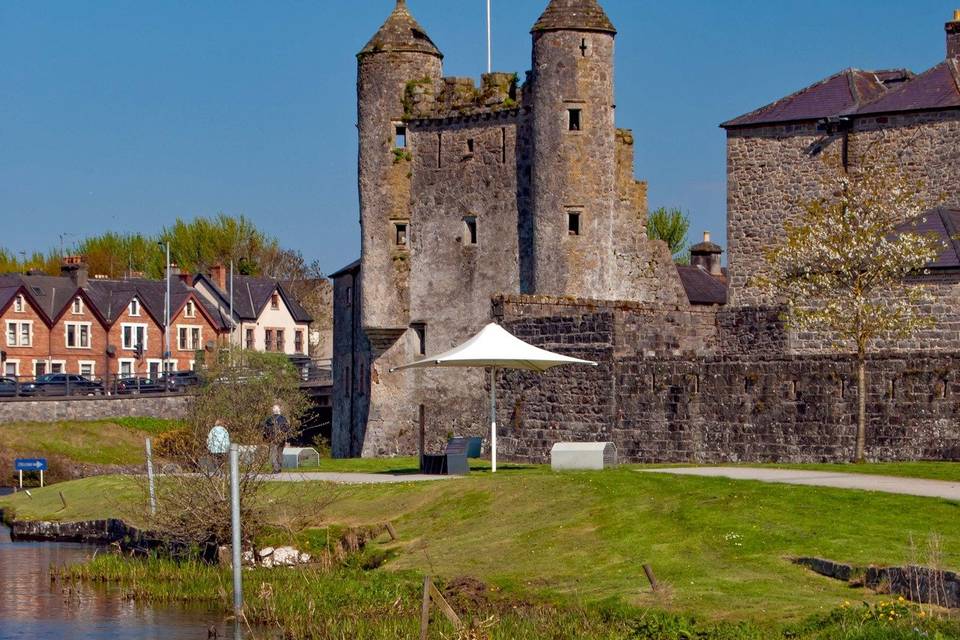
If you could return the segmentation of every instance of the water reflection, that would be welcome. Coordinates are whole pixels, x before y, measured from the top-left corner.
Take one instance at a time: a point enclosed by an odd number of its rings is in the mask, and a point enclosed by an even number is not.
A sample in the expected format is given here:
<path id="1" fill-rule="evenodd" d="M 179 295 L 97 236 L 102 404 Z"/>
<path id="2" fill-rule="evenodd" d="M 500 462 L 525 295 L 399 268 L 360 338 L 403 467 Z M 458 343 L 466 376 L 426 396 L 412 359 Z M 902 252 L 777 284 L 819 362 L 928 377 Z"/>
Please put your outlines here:
<path id="1" fill-rule="evenodd" d="M 154 640 L 202 640 L 208 637 L 208 632 L 212 626 L 220 639 L 261 638 L 261 634 L 238 634 L 231 624 L 225 623 L 222 615 L 208 610 L 171 606 L 146 606 L 121 597 L 117 592 L 85 585 L 74 586 L 55 583 L 50 580 L 49 568 L 84 561 L 97 551 L 92 546 L 57 543 L 11 543 L 8 529 L 0 526 L 0 640 L 44 640 L 48 639 L 95 640 L 107 639 Z"/>

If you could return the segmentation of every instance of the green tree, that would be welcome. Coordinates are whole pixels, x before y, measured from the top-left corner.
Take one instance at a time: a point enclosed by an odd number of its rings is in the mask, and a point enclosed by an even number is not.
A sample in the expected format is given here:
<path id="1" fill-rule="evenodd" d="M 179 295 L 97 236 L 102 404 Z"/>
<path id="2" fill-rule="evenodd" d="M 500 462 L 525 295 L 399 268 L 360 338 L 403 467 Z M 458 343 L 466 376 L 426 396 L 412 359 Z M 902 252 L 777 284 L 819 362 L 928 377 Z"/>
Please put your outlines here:
<path id="1" fill-rule="evenodd" d="M 679 262 L 683 262 L 689 258 L 683 254 L 688 245 L 687 236 L 690 225 L 689 218 L 680 209 L 660 207 L 648 215 L 647 230 L 648 238 L 665 241 L 674 259 Z"/>
<path id="2" fill-rule="evenodd" d="M 788 306 L 784 321 L 788 328 L 803 331 L 821 331 L 832 338 L 834 349 L 856 353 L 858 388 L 858 409 L 855 462 L 863 462 L 866 432 L 866 356 L 877 340 L 904 338 L 933 321 L 921 308 L 928 297 L 925 286 L 909 280 L 935 259 L 943 244 L 934 236 L 897 229 L 907 220 L 918 218 L 925 208 L 919 197 L 919 185 L 909 184 L 899 171 L 869 162 L 851 175 L 838 166 L 824 178 L 822 193 L 831 195 L 803 203 L 801 218 L 785 225 L 784 239 L 766 254 L 767 273 L 753 281 Z"/>

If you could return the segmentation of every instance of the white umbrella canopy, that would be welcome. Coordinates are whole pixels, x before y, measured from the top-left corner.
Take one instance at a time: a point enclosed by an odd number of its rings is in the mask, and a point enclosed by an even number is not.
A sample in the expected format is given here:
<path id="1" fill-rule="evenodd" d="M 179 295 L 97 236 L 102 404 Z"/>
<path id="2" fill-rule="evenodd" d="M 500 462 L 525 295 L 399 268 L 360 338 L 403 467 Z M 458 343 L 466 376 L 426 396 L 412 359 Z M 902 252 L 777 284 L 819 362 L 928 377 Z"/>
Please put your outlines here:
<path id="1" fill-rule="evenodd" d="M 393 371 L 415 368 L 448 367 L 466 367 L 489 368 L 491 372 L 491 453 L 492 471 L 496 473 L 496 369 L 501 368 L 519 369 L 542 372 L 557 366 L 575 364 L 597 366 L 595 362 L 574 358 L 544 350 L 529 344 L 515 337 L 496 323 L 490 323 L 477 334 L 459 346 L 448 351 L 416 362 L 391 369 Z"/>

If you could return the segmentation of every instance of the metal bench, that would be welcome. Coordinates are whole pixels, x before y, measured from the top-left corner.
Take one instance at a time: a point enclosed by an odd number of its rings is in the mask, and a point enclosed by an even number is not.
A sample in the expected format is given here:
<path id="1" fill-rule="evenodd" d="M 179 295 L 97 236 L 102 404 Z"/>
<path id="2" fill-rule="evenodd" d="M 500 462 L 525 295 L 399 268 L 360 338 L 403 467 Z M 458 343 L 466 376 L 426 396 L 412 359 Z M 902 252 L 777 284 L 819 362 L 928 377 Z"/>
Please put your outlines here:
<path id="1" fill-rule="evenodd" d="M 467 475 L 469 471 L 468 457 L 480 457 L 482 445 L 482 438 L 464 438 L 456 437 L 449 440 L 444 454 L 424 454 L 421 466 L 421 473 L 431 475 Z"/>

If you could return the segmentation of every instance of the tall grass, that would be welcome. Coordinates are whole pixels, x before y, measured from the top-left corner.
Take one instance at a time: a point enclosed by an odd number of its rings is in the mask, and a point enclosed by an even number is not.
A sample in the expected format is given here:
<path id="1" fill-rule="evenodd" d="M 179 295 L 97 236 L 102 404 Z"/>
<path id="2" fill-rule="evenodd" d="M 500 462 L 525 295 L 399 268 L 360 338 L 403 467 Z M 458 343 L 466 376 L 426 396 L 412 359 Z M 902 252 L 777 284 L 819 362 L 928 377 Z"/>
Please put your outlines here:
<path id="1" fill-rule="evenodd" d="M 905 606 L 895 621 L 877 614 L 877 607 L 841 607 L 828 615 L 811 618 L 799 624 L 782 628 L 773 621 L 757 623 L 703 622 L 688 616 L 655 612 L 626 605 L 615 599 L 585 605 L 563 600 L 548 602 L 528 599 L 521 594 L 492 589 L 475 581 L 461 580 L 439 585 L 465 621 L 484 621 L 476 635 L 458 634 L 442 616 L 433 616 L 430 639 L 472 637 L 508 640 L 560 639 L 609 640 L 901 640 L 926 638 L 936 640 L 960 637 L 960 624 L 955 620 L 939 620 L 915 615 L 916 610 Z M 282 631 L 285 638 L 308 640 L 338 638 L 354 640 L 391 640 L 418 637 L 422 576 L 415 572 L 363 571 L 356 562 L 330 571 L 315 568 L 251 569 L 244 571 L 245 615 L 250 623 Z M 110 583 L 126 596 L 140 601 L 206 603 L 228 612 L 231 600 L 230 570 L 193 561 L 179 563 L 157 558 L 133 560 L 114 555 L 99 555 L 88 563 L 58 570 L 58 580 Z"/>

